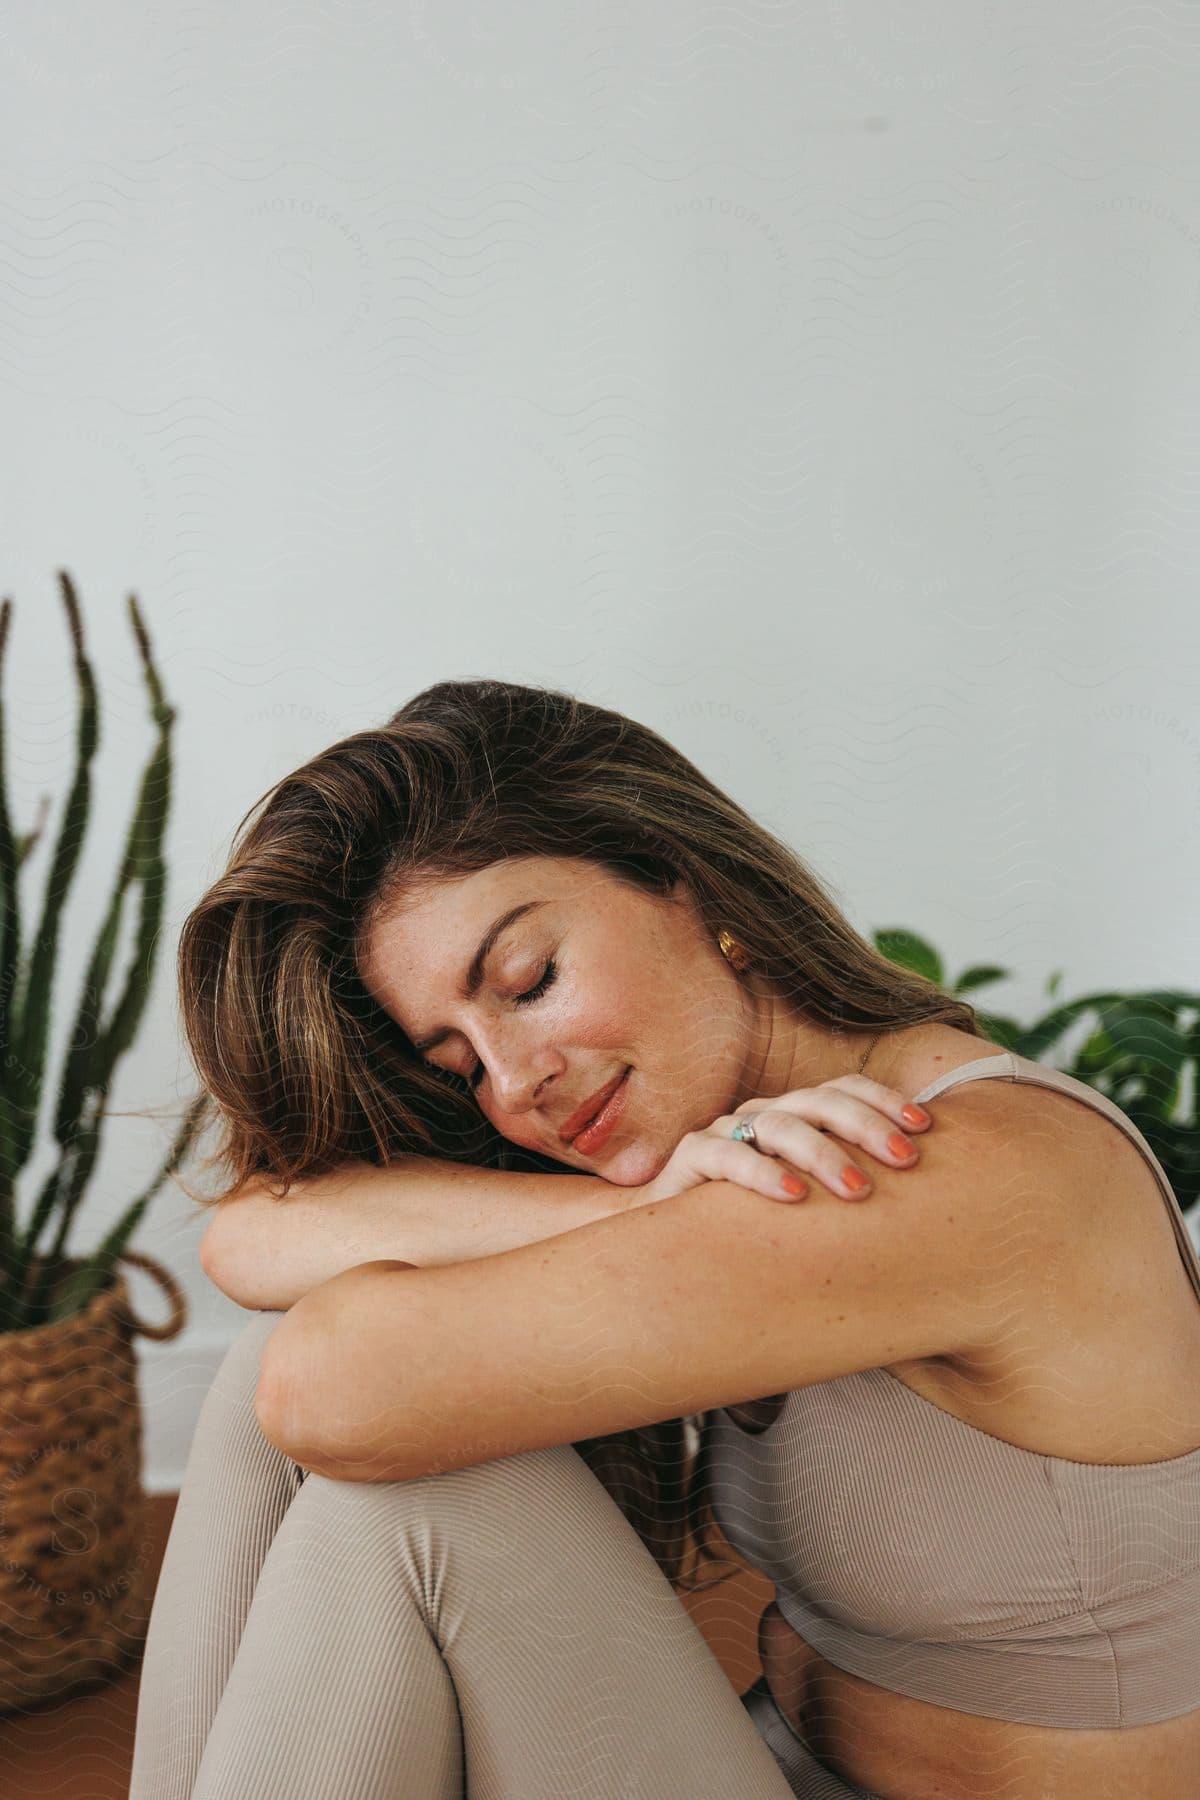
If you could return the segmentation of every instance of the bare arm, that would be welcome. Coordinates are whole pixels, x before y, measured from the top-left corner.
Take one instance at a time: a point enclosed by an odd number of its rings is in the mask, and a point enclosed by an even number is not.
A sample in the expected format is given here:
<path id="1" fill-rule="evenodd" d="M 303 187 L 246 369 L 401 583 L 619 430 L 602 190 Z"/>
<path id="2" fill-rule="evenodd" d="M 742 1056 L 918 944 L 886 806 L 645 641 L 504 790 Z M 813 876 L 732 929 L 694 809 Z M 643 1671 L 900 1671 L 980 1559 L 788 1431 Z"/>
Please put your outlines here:
<path id="1" fill-rule="evenodd" d="M 497 1171 L 435 1158 L 409 1156 L 381 1168 L 355 1161 L 334 1173 L 301 1181 L 284 1200 L 275 1200 L 253 1181 L 217 1208 L 201 1242 L 200 1261 L 209 1279 L 239 1305 L 252 1310 L 287 1310 L 302 1296 L 336 1275 L 364 1263 L 388 1257 L 422 1267 L 474 1260 L 550 1238 L 627 1209 L 641 1190 L 612 1184 L 598 1176 Z"/>

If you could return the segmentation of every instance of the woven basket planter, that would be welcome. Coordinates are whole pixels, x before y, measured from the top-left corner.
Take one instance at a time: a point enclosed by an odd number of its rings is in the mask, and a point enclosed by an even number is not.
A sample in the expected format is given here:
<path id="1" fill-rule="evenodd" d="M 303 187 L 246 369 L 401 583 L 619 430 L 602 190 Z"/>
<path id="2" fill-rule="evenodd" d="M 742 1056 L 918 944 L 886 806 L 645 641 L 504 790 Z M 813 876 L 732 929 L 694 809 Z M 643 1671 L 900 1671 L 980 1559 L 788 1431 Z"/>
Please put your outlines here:
<path id="1" fill-rule="evenodd" d="M 0 1713 L 24 1710 L 116 1677 L 144 1644 L 152 1602 L 150 1548 L 143 1522 L 142 1419 L 133 1336 L 170 1340 L 186 1320 L 186 1299 L 169 1271 L 150 1257 L 126 1249 L 120 1259 L 155 1276 L 171 1302 L 171 1315 L 163 1326 L 147 1325 L 134 1315 L 122 1271 L 77 1313 L 52 1323 L 0 1334 Z"/>

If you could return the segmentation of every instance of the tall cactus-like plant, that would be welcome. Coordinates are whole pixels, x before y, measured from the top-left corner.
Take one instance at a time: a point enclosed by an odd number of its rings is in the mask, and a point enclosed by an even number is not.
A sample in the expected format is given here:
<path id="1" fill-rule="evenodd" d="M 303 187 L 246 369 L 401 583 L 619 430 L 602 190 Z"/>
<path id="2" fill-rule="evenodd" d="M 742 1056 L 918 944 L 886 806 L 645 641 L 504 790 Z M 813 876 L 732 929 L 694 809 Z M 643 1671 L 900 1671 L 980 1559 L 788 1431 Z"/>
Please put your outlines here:
<path id="1" fill-rule="evenodd" d="M 90 817 L 91 765 L 99 743 L 99 706 L 95 678 L 86 651 L 80 607 L 69 575 L 57 573 L 72 645 L 79 706 L 75 769 L 46 879 L 40 917 L 28 951 L 23 954 L 19 872 L 43 833 L 48 797 L 31 832 L 14 834 L 7 797 L 3 676 L 13 602 L 5 598 L 0 616 L 0 1330 L 22 1329 L 67 1316 L 103 1286 L 155 1193 L 184 1157 L 204 1110 L 202 1097 L 189 1108 L 161 1167 L 93 1253 L 67 1255 L 66 1243 L 100 1150 L 105 1105 L 117 1064 L 133 1043 L 150 991 L 165 898 L 166 874 L 163 846 L 170 805 L 172 707 L 167 704 L 135 596 L 128 595 L 128 611 L 142 665 L 157 737 L 145 769 L 111 898 L 93 947 L 64 1060 L 53 1124 L 58 1155 L 23 1228 L 17 1223 L 16 1180 L 33 1152 L 47 1078 L 46 1063 L 61 920 Z M 130 965 L 112 1009 L 105 1010 L 126 901 L 136 887 L 140 904 Z"/>

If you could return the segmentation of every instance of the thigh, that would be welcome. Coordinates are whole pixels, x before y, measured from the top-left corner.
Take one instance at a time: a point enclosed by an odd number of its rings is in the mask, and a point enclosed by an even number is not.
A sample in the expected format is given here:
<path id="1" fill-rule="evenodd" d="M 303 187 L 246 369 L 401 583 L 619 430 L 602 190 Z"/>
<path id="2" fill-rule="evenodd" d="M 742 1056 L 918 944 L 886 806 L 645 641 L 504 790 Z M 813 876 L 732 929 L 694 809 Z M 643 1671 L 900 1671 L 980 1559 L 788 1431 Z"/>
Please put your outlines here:
<path id="1" fill-rule="evenodd" d="M 288 1720 L 325 1756 L 327 1740 L 313 1737 L 317 1718 L 326 1737 L 336 1717 L 355 1715 L 358 1733 L 383 1731 L 387 1755 L 403 1767 L 431 1733 L 430 1764 L 445 1769 L 451 1733 L 445 1699 L 453 1696 L 470 1800 L 659 1800 L 674 1793 L 695 1800 L 784 1800 L 794 1791 L 684 1607 L 623 1513 L 572 1446 L 559 1446 L 400 1483 L 353 1483 L 310 1474 L 274 1537 L 226 1696 L 261 1708 L 274 1685 L 276 1710 L 260 1724 L 270 1742 L 285 1742 Z M 425 1651 L 439 1657 L 444 1684 Z"/>
<path id="2" fill-rule="evenodd" d="M 463 1718 L 468 1769 L 483 1778 L 482 1794 L 516 1798 L 524 1790 L 503 1775 L 523 1762 L 522 1746 L 537 1744 L 550 1794 L 640 1796 L 785 1796 L 790 1790 L 704 1638 L 632 1525 L 574 1448 L 568 1445 L 529 1452 L 402 1485 L 416 1490 L 404 1548 L 423 1575 L 431 1602 L 428 1618 L 453 1674 Z"/>
<path id="3" fill-rule="evenodd" d="M 283 1313 L 255 1313 L 230 1345 L 202 1403 L 156 1587 L 141 1663 L 130 1800 L 189 1800 L 197 1768 L 234 1658 L 264 1559 L 274 1535 L 304 1479 L 303 1471 L 265 1439 L 253 1410 L 260 1365 L 266 1343 Z"/>
<path id="4" fill-rule="evenodd" d="M 453 1681 L 393 1555 L 386 1497 L 382 1492 L 338 1484 L 310 1472 L 271 1540 L 189 1800 L 274 1800 L 283 1795 L 328 1800 L 463 1800 L 465 1793 L 461 1730 Z"/>

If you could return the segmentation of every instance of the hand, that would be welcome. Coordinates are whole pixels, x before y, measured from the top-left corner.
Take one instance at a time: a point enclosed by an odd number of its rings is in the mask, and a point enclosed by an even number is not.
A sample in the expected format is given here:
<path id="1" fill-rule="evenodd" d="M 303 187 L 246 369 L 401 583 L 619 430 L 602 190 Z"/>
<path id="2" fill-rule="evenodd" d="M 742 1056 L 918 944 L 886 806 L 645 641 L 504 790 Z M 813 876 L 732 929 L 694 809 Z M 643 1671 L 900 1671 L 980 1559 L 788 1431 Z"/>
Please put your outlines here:
<path id="1" fill-rule="evenodd" d="M 638 1190 L 639 1206 L 666 1199 L 706 1180 L 728 1180 L 778 1201 L 800 1200 L 808 1190 L 806 1182 L 797 1184 L 796 1170 L 806 1170 L 840 1199 L 863 1199 L 870 1194 L 870 1177 L 857 1189 L 845 1184 L 842 1173 L 848 1166 L 843 1149 L 824 1138 L 823 1129 L 857 1143 L 890 1168 L 913 1168 L 919 1154 L 913 1145 L 901 1156 L 889 1147 L 889 1139 L 928 1128 L 933 1119 L 911 1103 L 898 1091 L 855 1073 L 769 1099 L 752 1099 L 701 1129 L 685 1135 L 658 1176 Z M 740 1115 L 753 1113 L 757 1147 L 731 1138 L 731 1132 Z M 794 1183 L 791 1192 L 784 1185 L 785 1179 Z"/>

